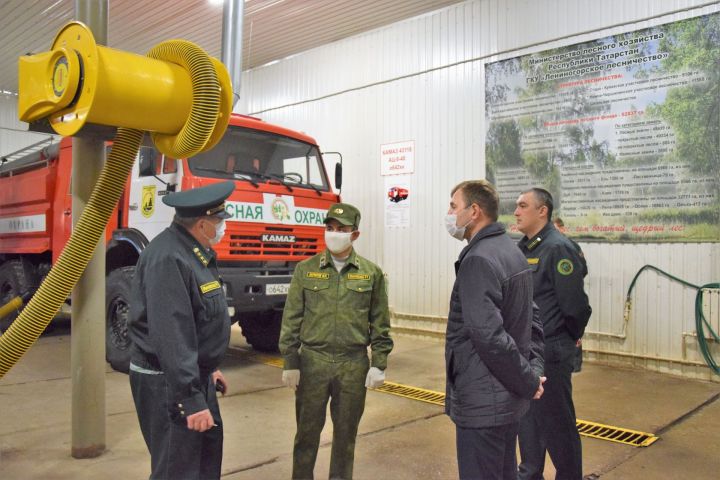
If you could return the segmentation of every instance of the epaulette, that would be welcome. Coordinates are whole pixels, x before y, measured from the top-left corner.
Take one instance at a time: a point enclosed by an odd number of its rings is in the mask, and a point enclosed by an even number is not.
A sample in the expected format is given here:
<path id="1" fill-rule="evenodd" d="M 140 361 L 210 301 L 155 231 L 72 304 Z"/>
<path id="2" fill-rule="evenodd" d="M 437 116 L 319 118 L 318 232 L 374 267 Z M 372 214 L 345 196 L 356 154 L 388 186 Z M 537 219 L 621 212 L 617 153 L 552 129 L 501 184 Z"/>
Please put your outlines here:
<path id="1" fill-rule="evenodd" d="M 198 259 L 203 265 L 203 266 L 207 267 L 209 261 L 201 251 L 198 247 L 193 247 L 193 251 Z"/>
<path id="2" fill-rule="evenodd" d="M 528 250 L 532 250 L 538 246 L 541 243 L 542 239 L 540 236 L 537 236 L 525 246 Z"/>

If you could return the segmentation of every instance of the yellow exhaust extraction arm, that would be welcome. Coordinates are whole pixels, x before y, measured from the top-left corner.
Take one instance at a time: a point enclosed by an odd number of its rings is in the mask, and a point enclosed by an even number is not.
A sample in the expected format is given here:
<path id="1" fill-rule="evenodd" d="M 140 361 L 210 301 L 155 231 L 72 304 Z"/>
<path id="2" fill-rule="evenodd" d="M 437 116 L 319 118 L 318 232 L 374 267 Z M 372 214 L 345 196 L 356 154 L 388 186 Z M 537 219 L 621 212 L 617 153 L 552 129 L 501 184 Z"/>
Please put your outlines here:
<path id="1" fill-rule="evenodd" d="M 149 131 L 158 150 L 172 158 L 185 158 L 210 149 L 220 140 L 226 130 L 232 108 L 232 90 L 230 78 L 224 66 L 193 43 L 182 40 L 170 40 L 158 44 L 145 57 L 97 45 L 91 31 L 81 22 L 71 22 L 58 33 L 49 52 L 21 57 L 19 61 L 19 90 L 18 106 L 20 120 L 31 122 L 46 119 L 57 133 L 66 136 L 76 135 L 87 123 L 119 127 L 111 151 L 88 203 L 59 258 L 33 297 L 0 340 L 0 379 L 15 364 L 37 339 L 68 297 L 87 265 L 124 188 L 145 132 Z"/>

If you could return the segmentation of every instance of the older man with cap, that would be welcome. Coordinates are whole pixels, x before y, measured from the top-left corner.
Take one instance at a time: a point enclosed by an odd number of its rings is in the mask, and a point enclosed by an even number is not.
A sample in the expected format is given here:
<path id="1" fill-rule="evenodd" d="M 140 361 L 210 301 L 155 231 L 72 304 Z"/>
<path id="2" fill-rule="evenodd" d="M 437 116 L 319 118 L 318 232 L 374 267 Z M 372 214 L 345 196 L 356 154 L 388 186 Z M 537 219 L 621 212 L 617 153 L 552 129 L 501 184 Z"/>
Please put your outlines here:
<path id="1" fill-rule="evenodd" d="M 212 246 L 220 241 L 224 233 L 224 220 L 229 217 L 223 203 L 233 190 L 234 182 L 224 182 L 164 196 L 163 202 L 177 210 L 172 224 L 155 238 L 140 255 L 132 287 L 129 321 L 129 334 L 131 341 L 130 383 L 142 433 L 151 455 L 151 479 L 218 479 L 221 473 L 223 426 L 216 395 L 216 389 L 224 393 L 228 385 L 218 367 L 229 343 L 231 324 Z"/>
<path id="2" fill-rule="evenodd" d="M 394 344 L 389 334 L 390 323 L 385 279 L 381 269 L 355 252 L 351 243 L 359 237 L 360 211 L 350 204 L 338 203 L 331 206 L 326 215 L 325 251 L 298 264 L 295 270 L 285 305 L 279 345 L 284 361 L 283 384 L 295 390 L 297 431 L 294 444 L 292 479 L 312 479 L 321 433 L 325 422 L 328 399 L 333 423 L 333 437 L 329 477 L 333 479 L 352 479 L 356 435 L 364 407 L 367 387 L 376 388 L 384 383 L 387 358 Z M 370 362 L 366 351 L 369 344 L 372 354 Z"/>

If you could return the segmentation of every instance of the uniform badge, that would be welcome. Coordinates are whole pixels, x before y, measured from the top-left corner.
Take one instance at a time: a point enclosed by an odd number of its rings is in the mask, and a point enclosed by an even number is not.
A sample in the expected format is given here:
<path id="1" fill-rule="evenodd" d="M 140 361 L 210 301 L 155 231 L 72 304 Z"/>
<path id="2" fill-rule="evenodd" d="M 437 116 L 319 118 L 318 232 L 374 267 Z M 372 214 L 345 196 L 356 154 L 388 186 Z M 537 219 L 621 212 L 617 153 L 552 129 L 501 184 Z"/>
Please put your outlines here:
<path id="1" fill-rule="evenodd" d="M 143 186 L 142 193 L 141 212 L 144 217 L 149 218 L 153 215 L 155 208 L 155 199 L 156 185 L 147 185 Z"/>
<path id="2" fill-rule="evenodd" d="M 318 279 L 326 280 L 330 277 L 329 273 L 317 272 L 307 272 L 306 275 L 307 278 Z"/>
<path id="3" fill-rule="evenodd" d="M 214 290 L 221 288 L 220 282 L 216 281 L 211 281 L 213 282 L 206 283 L 202 285 L 200 285 L 200 289 L 203 294 L 207 293 Z"/>
<path id="4" fill-rule="evenodd" d="M 366 274 L 358 274 L 348 273 L 347 275 L 347 279 L 350 280 L 368 280 L 370 279 L 370 275 Z"/>
<path id="5" fill-rule="evenodd" d="M 557 267 L 557 271 L 561 274 L 566 276 L 572 274 L 572 273 L 574 269 L 573 263 L 568 259 L 562 259 L 558 262 Z"/>

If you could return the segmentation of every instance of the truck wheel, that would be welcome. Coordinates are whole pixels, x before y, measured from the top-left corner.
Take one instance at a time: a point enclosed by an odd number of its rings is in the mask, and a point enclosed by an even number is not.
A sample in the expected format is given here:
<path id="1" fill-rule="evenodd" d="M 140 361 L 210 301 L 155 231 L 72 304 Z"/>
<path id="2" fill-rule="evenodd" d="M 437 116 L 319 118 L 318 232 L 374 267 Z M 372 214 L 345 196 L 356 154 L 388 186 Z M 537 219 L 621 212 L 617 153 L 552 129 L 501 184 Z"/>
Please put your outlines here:
<path id="1" fill-rule="evenodd" d="M 12 299 L 25 292 L 29 285 L 22 264 L 20 260 L 11 260 L 0 265 L 0 306 L 4 305 Z M 0 331 L 5 332 L 17 317 L 19 312 L 15 311 L 0 320 Z"/>
<path id="2" fill-rule="evenodd" d="M 267 352 L 277 352 L 282 316 L 282 312 L 270 311 L 272 312 L 264 312 L 240 314 L 238 322 L 247 341 L 255 350 Z"/>
<path id="3" fill-rule="evenodd" d="M 125 373 L 129 373 L 130 353 L 130 341 L 128 333 L 128 319 L 131 282 L 135 272 L 135 266 L 123 267 L 111 271 L 106 280 L 106 359 L 114 370 Z"/>

